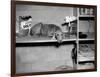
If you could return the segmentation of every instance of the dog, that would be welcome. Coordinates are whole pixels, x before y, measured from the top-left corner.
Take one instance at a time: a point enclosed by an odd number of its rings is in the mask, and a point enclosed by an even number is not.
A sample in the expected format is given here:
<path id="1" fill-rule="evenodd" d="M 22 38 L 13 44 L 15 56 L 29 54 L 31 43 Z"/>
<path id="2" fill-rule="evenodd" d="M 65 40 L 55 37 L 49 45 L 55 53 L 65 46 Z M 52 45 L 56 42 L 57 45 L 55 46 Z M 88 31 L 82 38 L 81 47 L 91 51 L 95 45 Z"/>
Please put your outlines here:
<path id="1" fill-rule="evenodd" d="M 58 42 L 59 43 L 63 42 L 62 41 L 63 35 L 62 31 L 60 27 L 54 24 L 44 24 L 42 22 L 35 24 L 32 28 L 31 26 L 30 33 L 31 37 L 32 36 L 36 35 L 40 37 L 44 36 L 45 37 L 51 37 L 52 39 L 56 39 Z"/>
<path id="2" fill-rule="evenodd" d="M 23 37 L 28 36 L 29 31 L 31 27 L 31 25 L 32 17 L 30 16 L 19 16 L 19 17 L 18 21 L 16 18 L 16 37 L 21 37 L 19 38 Z"/>

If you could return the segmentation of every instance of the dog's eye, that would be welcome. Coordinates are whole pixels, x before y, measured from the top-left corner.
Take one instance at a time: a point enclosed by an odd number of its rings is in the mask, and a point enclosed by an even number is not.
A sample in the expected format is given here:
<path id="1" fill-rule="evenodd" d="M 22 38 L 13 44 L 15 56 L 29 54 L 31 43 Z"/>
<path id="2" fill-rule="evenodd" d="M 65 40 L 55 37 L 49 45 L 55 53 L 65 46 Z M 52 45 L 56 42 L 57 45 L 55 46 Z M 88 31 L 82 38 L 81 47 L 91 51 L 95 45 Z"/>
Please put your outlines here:
<path id="1" fill-rule="evenodd" d="M 59 36 L 59 34 L 56 34 L 56 36 Z"/>
<path id="2" fill-rule="evenodd" d="M 31 26 L 31 24 L 28 25 Z"/>

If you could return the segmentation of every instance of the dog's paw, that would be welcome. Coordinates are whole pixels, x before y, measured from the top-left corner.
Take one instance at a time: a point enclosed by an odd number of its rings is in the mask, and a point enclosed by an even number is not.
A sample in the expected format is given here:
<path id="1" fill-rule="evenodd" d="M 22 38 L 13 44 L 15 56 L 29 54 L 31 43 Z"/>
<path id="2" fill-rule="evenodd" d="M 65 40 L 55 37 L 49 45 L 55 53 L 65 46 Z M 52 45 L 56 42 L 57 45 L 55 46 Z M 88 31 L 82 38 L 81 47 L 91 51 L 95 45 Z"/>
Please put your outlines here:
<path id="1" fill-rule="evenodd" d="M 54 36 L 50 39 L 52 40 L 56 40 L 55 36 Z"/>

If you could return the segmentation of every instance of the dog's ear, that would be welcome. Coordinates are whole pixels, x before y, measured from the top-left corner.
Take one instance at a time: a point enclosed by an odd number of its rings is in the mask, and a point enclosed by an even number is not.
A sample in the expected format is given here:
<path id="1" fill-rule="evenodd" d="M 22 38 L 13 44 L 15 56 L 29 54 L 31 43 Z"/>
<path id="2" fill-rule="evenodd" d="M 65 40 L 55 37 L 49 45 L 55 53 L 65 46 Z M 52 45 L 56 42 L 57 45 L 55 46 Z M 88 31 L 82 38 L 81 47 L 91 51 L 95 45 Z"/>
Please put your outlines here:
<path id="1" fill-rule="evenodd" d="M 19 22 L 22 18 L 22 16 L 19 16 Z"/>
<path id="2" fill-rule="evenodd" d="M 55 31 L 54 36 L 56 40 L 57 38 L 57 33 Z"/>

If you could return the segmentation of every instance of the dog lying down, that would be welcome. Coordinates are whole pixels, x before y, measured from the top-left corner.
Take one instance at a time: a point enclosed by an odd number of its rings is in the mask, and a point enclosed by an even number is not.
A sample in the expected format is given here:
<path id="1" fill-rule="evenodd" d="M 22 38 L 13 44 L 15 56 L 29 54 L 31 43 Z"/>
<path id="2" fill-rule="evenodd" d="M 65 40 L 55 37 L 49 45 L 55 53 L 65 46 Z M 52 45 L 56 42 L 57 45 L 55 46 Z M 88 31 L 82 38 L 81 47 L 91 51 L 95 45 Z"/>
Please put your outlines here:
<path id="1" fill-rule="evenodd" d="M 40 22 L 40 23 L 35 24 L 32 28 L 31 26 L 30 33 L 31 37 L 32 36 L 36 35 L 40 37 L 44 36 L 45 37 L 52 37 L 50 38 L 55 39 L 59 42 L 57 43 L 61 43 L 62 42 L 63 34 L 61 28 L 59 26 L 52 24 L 44 24 Z"/>
<path id="2" fill-rule="evenodd" d="M 56 25 L 52 24 L 44 24 L 41 22 L 36 24 L 32 26 L 32 17 L 30 16 L 19 16 L 18 21 L 16 18 L 16 38 L 20 37 L 18 38 L 24 37 L 29 35 L 30 36 L 37 36 L 41 37 L 39 36 L 43 37 L 41 36 L 46 37 L 52 37 L 50 38 L 54 39 L 58 40 L 59 43 L 62 42 L 62 31 L 60 27 Z"/>
<path id="3" fill-rule="evenodd" d="M 60 43 L 62 42 L 63 35 L 62 31 L 60 27 L 54 24 L 44 24 L 40 22 L 40 23 L 35 24 L 34 26 L 30 27 L 30 29 L 22 29 L 18 32 L 16 32 L 16 38 L 18 38 L 19 36 L 19 38 L 28 36 L 29 35 L 33 37 L 33 36 L 38 36 L 38 38 L 45 37 L 43 38 L 47 37 L 45 38 L 49 37 L 54 40 L 57 40 L 59 44 Z M 26 21 L 27 24 L 26 25 L 24 24 L 23 26 L 28 26 L 28 24 Z M 29 25 L 30 25 L 30 24 L 29 23 Z M 34 39 L 35 38 L 33 38 L 33 39 Z"/>

